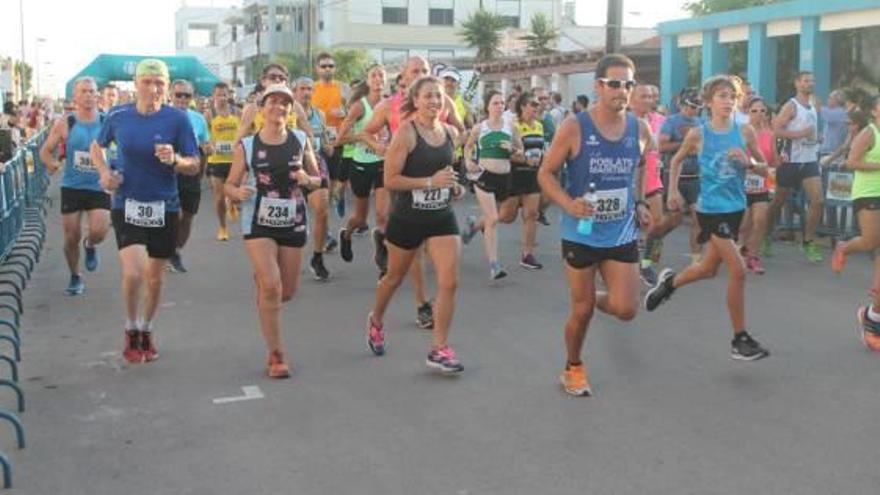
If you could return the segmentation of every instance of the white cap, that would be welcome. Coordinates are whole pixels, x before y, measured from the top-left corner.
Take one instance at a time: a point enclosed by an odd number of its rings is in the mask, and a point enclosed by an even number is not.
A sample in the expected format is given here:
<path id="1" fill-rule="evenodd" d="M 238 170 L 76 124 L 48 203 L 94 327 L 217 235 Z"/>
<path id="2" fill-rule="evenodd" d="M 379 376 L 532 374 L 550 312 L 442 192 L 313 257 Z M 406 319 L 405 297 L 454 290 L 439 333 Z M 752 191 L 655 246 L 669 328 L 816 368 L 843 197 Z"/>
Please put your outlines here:
<path id="1" fill-rule="evenodd" d="M 453 67 L 445 69 L 441 72 L 440 77 L 443 78 L 450 78 L 456 81 L 456 82 L 460 82 L 461 76 L 458 70 Z"/>
<path id="2" fill-rule="evenodd" d="M 286 84 L 274 84 L 267 87 L 264 91 L 262 97 L 260 101 L 261 105 L 265 104 L 266 99 L 271 95 L 276 94 L 281 94 L 285 96 L 293 103 L 294 99 L 293 94 Z"/>

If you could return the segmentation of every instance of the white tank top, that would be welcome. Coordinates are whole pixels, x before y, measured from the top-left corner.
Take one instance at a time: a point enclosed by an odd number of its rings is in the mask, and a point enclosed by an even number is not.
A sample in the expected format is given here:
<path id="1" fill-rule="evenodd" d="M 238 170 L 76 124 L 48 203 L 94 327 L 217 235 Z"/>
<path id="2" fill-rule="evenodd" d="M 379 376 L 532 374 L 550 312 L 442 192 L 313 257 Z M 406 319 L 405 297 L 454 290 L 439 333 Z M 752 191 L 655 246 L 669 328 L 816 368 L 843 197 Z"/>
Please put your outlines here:
<path id="1" fill-rule="evenodd" d="M 818 158 L 819 145 L 815 131 L 812 136 L 804 138 L 792 139 L 789 142 L 789 162 L 794 163 L 805 163 L 816 162 Z M 786 131 L 799 131 L 811 126 L 817 130 L 818 126 L 817 112 L 814 106 L 805 107 L 798 102 L 794 97 L 789 100 L 794 104 L 796 111 L 795 117 L 786 125 Z"/>

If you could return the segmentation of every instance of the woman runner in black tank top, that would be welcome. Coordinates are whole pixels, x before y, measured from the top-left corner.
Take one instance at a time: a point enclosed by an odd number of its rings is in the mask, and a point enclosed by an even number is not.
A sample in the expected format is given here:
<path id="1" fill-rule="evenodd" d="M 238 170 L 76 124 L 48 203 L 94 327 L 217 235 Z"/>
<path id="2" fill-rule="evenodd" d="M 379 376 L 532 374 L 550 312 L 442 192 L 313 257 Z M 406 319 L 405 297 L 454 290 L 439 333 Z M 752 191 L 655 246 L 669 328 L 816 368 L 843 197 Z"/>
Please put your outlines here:
<path id="1" fill-rule="evenodd" d="M 440 122 L 439 115 L 443 105 L 443 90 L 440 81 L 433 77 L 424 77 L 412 84 L 402 108 L 403 113 L 414 113 L 412 120 L 402 125 L 393 138 L 385 156 L 384 185 L 392 194 L 392 205 L 386 232 L 388 248 L 388 271 L 377 287 L 375 304 L 367 319 L 366 328 L 368 345 L 374 354 L 383 355 L 385 348 L 383 317 L 393 295 L 407 273 L 420 246 L 425 243 L 437 275 L 437 294 L 434 310 L 433 342 L 426 363 L 429 367 L 448 373 L 456 373 L 463 370 L 462 364 L 446 341 L 454 310 L 460 252 L 460 241 L 457 223 L 450 201 L 463 193 L 452 166 L 457 130 Z"/>

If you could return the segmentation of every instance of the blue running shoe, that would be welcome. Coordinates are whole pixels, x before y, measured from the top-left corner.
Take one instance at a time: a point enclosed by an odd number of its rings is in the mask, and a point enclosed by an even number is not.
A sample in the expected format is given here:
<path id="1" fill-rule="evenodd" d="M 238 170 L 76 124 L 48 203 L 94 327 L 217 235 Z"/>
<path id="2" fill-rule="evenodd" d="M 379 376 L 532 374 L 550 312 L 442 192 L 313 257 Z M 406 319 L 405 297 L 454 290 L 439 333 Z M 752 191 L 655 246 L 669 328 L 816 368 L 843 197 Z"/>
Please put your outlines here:
<path id="1" fill-rule="evenodd" d="M 65 291 L 67 295 L 74 296 L 83 294 L 85 288 L 84 283 L 80 276 L 77 274 L 71 274 L 70 280 L 68 286 Z"/>
<path id="2" fill-rule="evenodd" d="M 87 271 L 92 272 L 97 270 L 100 262 L 98 254 L 95 246 L 89 247 L 86 243 L 86 239 L 83 240 L 83 245 L 85 253 L 85 267 Z"/>

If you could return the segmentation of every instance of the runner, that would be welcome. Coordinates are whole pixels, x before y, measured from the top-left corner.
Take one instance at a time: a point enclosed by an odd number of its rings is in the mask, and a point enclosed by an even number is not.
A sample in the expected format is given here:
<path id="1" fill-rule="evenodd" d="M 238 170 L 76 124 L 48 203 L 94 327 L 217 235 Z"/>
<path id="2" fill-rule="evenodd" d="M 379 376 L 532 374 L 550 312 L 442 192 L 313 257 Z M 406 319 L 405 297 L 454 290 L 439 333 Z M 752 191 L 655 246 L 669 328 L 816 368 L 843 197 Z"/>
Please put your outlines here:
<path id="1" fill-rule="evenodd" d="M 309 124 L 313 131 L 312 148 L 321 180 L 320 186 L 312 190 L 304 190 L 312 215 L 312 234 L 313 252 L 310 262 L 310 268 L 315 279 L 319 281 L 325 281 L 329 279 L 329 272 L 324 264 L 323 257 L 326 242 L 328 252 L 336 242 L 332 237 L 328 240 L 329 179 L 325 157 L 333 153 L 333 149 L 328 143 L 327 130 L 324 119 L 324 114 L 312 105 L 312 98 L 314 87 L 314 81 L 307 77 L 301 77 L 295 82 L 294 89 L 295 101 L 301 105 L 308 117 Z"/>
<path id="2" fill-rule="evenodd" d="M 855 136 L 845 167 L 856 171 L 852 187 L 853 209 L 858 219 L 860 235 L 848 241 L 838 241 L 832 257 L 832 269 L 838 274 L 843 271 L 847 256 L 859 252 L 872 252 L 880 246 L 880 97 L 875 97 L 871 110 L 873 121 Z M 874 256 L 873 284 L 871 290 L 872 300 L 870 304 L 858 307 L 857 316 L 860 326 L 859 333 L 863 344 L 873 351 L 880 352 L 880 257 Z"/>
<path id="3" fill-rule="evenodd" d="M 384 315 L 394 293 L 409 270 L 422 244 L 427 245 L 427 252 L 433 263 L 437 277 L 436 315 L 431 349 L 427 358 L 427 366 L 445 373 L 459 373 L 464 368 L 447 341 L 454 310 L 460 254 L 460 242 L 457 222 L 451 204 L 451 199 L 464 193 L 451 166 L 458 131 L 450 125 L 441 123 L 440 118 L 444 99 L 440 80 L 433 77 L 423 77 L 412 83 L 401 107 L 402 114 L 413 114 L 393 137 L 386 155 L 384 175 L 384 184 L 395 193 L 387 228 L 387 243 L 389 254 L 388 272 L 381 279 L 377 288 L 375 304 L 367 319 L 366 329 L 368 345 L 374 354 L 383 355 L 385 351 Z"/>
<path id="4" fill-rule="evenodd" d="M 819 144 L 818 139 L 818 120 L 816 107 L 813 103 L 814 77 L 810 71 L 801 71 L 796 77 L 794 83 L 797 92 L 795 96 L 785 103 L 773 123 L 776 136 L 786 140 L 786 151 L 787 161 L 777 169 L 777 190 L 772 202 L 768 232 L 772 232 L 773 227 L 772 223 L 785 203 L 792 189 L 798 187 L 802 187 L 809 201 L 809 208 L 806 217 L 802 247 L 806 257 L 811 263 L 820 263 L 824 257 L 821 248 L 815 244 L 816 230 L 820 220 L 823 206 L 821 174 L 818 159 Z"/>
<path id="5" fill-rule="evenodd" d="M 697 208 L 697 215 L 701 231 L 698 240 L 702 244 L 708 243 L 705 255 L 698 264 L 692 264 L 678 275 L 668 268 L 661 272 L 657 285 L 648 291 L 645 298 L 646 310 L 653 311 L 678 289 L 700 280 L 714 278 L 720 266 L 725 265 L 728 271 L 727 303 L 734 334 L 731 344 L 731 357 L 736 360 L 751 361 L 767 357 L 770 353 L 747 333 L 745 327 L 745 268 L 735 243 L 746 204 L 745 178 L 748 171 L 766 177 L 768 170 L 757 142 L 754 129 L 749 124 L 741 125 L 734 123 L 733 114 L 737 103 L 739 88 L 730 77 L 722 75 L 711 78 L 704 83 L 702 98 L 709 108 L 711 119 L 702 122 L 698 128 L 689 131 L 681 147 L 672 159 L 670 177 L 669 210 L 677 210 L 684 201 L 679 190 L 678 182 L 684 160 L 691 153 L 699 153 L 700 175 L 700 192 Z"/>
<path id="6" fill-rule="evenodd" d="M 116 106 L 119 99 L 119 92 L 117 86 L 111 83 L 108 83 L 101 89 L 100 102 L 99 108 L 101 112 L 106 113 L 113 107 Z"/>
<path id="7" fill-rule="evenodd" d="M 758 274 L 765 274 L 765 268 L 759 255 L 762 242 L 766 233 L 768 218 L 770 195 L 770 190 L 764 177 L 758 174 L 749 172 L 746 176 L 747 209 L 741 230 L 744 238 L 742 251 L 745 257 L 746 267 L 749 271 Z M 778 167 L 781 162 L 775 143 L 775 136 L 769 124 L 770 120 L 768 114 L 769 110 L 763 99 L 759 97 L 753 97 L 751 102 L 745 106 L 750 118 L 750 124 L 755 131 L 757 142 L 763 156 L 767 160 L 770 167 Z"/>
<path id="8" fill-rule="evenodd" d="M 271 63 L 263 67 L 260 83 L 255 90 L 254 100 L 246 105 L 242 111 L 239 130 L 237 138 L 240 139 L 259 131 L 262 127 L 264 116 L 255 102 L 261 102 L 262 89 L 277 84 L 289 84 L 289 73 L 281 64 Z M 303 109 L 298 103 L 294 101 L 292 110 L 287 117 L 287 126 L 289 130 L 298 128 L 311 137 L 312 131 L 308 123 L 308 119 Z"/>
<path id="9" fill-rule="evenodd" d="M 54 174 L 63 164 L 53 156 L 63 145 L 64 167 L 61 183 L 61 208 L 64 237 L 64 254 L 71 274 L 66 291 L 70 296 L 84 293 L 85 287 L 79 268 L 81 243 L 85 253 L 85 269 L 93 273 L 99 267 L 99 256 L 96 248 L 105 238 L 109 229 L 111 199 L 99 183 L 99 176 L 89 156 L 90 145 L 99 135 L 104 116 L 98 113 L 97 102 L 97 85 L 92 77 L 83 77 L 74 82 L 74 99 L 76 112 L 55 121 L 39 154 L 50 174 Z M 81 224 L 84 213 L 87 219 L 88 235 L 82 236 Z"/>
<path id="10" fill-rule="evenodd" d="M 194 89 L 191 83 L 185 80 L 175 80 L 171 86 L 172 105 L 186 114 L 195 133 L 195 138 L 200 150 L 200 169 L 197 175 L 178 174 L 177 182 L 180 205 L 180 217 L 177 228 L 177 248 L 169 260 L 169 268 L 176 273 L 186 273 L 187 271 L 182 261 L 181 251 L 190 237 L 194 216 L 198 213 L 201 196 L 201 182 L 202 172 L 205 167 L 206 157 L 213 152 L 207 123 L 203 115 L 189 106 L 194 96 Z"/>
<path id="11" fill-rule="evenodd" d="M 699 228 L 696 216 L 696 205 L 699 194 L 699 165 L 696 155 L 689 155 L 685 157 L 677 187 L 684 200 L 682 209 L 668 212 L 665 216 L 663 224 L 653 224 L 652 230 L 647 237 L 640 271 L 641 277 L 646 285 L 653 286 L 657 279 L 653 265 L 659 263 L 662 256 L 662 239 L 681 224 L 685 214 L 690 216 L 691 224 L 689 238 L 689 244 L 691 256 L 691 263 L 699 263 L 701 250 L 697 239 Z M 689 130 L 699 125 L 702 102 L 697 88 L 688 88 L 682 91 L 680 108 L 679 112 L 667 118 L 661 127 L 658 139 L 659 150 L 662 154 L 662 160 L 667 166 L 664 171 L 667 184 L 664 193 L 672 189 L 668 173 L 670 161 L 680 147 Z M 652 207 L 652 215 L 658 214 Z"/>
<path id="12" fill-rule="evenodd" d="M 335 79 L 336 71 L 336 64 L 332 55 L 324 51 L 316 56 L 315 71 L 319 79 L 314 84 L 313 104 L 324 114 L 327 128 L 327 144 L 332 146 L 332 151 L 327 153 L 327 163 L 330 179 L 330 193 L 336 206 L 340 218 L 345 216 L 345 191 L 349 178 L 349 170 L 342 168 L 346 164 L 341 160 L 342 152 L 341 147 L 337 145 L 338 132 L 346 115 L 345 101 L 349 98 L 349 86 Z"/>
<path id="13" fill-rule="evenodd" d="M 484 99 L 484 110 L 488 118 L 475 127 L 470 134 L 465 148 L 466 166 L 469 174 L 475 178 L 475 193 L 482 215 L 479 221 L 471 214 L 467 219 L 468 224 L 462 237 L 463 242 L 468 243 L 478 231 L 482 232 L 485 253 L 490 266 L 490 281 L 500 280 L 508 275 L 499 261 L 497 224 L 498 220 L 498 205 L 504 203 L 510 194 L 511 180 L 511 158 L 523 159 L 522 139 L 512 123 L 503 119 L 504 105 L 504 97 L 500 91 L 489 90 Z"/>
<path id="14" fill-rule="evenodd" d="M 101 186 L 106 190 L 114 191 L 111 217 L 115 231 L 122 269 L 122 292 L 126 310 L 124 358 L 130 363 L 149 362 L 159 358 L 155 344 L 153 323 L 160 303 L 166 261 L 173 255 L 176 246 L 179 203 L 175 172 L 193 175 L 199 174 L 200 164 L 194 132 L 188 118 L 177 110 L 164 104 L 169 82 L 169 73 L 165 63 L 156 59 L 144 59 L 137 64 L 135 72 L 136 103 L 117 107 L 107 116 L 98 138 L 91 146 L 91 158 L 100 175 Z M 105 152 L 111 142 L 116 142 L 125 167 L 124 176 L 111 172 L 105 159 Z M 143 313 L 139 313 L 141 290 L 145 287 Z"/>
<path id="15" fill-rule="evenodd" d="M 257 295 L 256 300 L 262 334 L 268 349 L 267 373 L 270 378 L 289 378 L 290 367 L 286 360 L 280 331 L 282 303 L 291 300 L 299 285 L 301 258 L 301 248 L 305 245 L 307 236 L 305 199 L 302 187 L 317 188 L 322 183 L 310 142 L 305 134 L 298 130 L 289 131 L 285 125 L 294 102 L 294 96 L 284 83 L 266 87 L 260 101 L 264 124 L 256 135 L 245 138 L 235 146 L 232 169 L 225 185 L 226 194 L 242 203 L 241 224 L 245 248 L 253 266 Z"/>
<path id="16" fill-rule="evenodd" d="M 234 114 L 229 102 L 229 86 L 223 82 L 217 82 L 214 87 L 212 93 L 212 102 L 213 115 L 210 115 L 210 135 L 212 140 L 213 152 L 208 158 L 206 172 L 212 188 L 213 204 L 218 221 L 217 240 L 226 241 L 229 237 L 227 226 L 227 211 L 234 222 L 238 217 L 238 210 L 234 202 L 229 202 L 224 193 L 224 184 L 229 174 L 232 161 L 234 144 L 240 128 L 240 118 Z"/>
<path id="17" fill-rule="evenodd" d="M 541 123 L 545 148 L 549 146 L 553 139 L 556 131 L 556 126 L 553 115 L 551 114 L 552 104 L 550 95 L 546 89 L 542 87 L 536 87 L 531 90 L 539 104 L 538 117 Z M 546 210 L 549 206 L 550 202 L 548 198 L 541 192 L 538 210 L 537 222 L 545 226 L 549 226 L 550 224 L 546 216 Z"/>
<path id="18" fill-rule="evenodd" d="M 354 198 L 354 209 L 345 226 L 340 232 L 340 254 L 344 261 L 351 262 L 353 258 L 353 251 L 351 237 L 356 227 L 366 224 L 369 211 L 369 197 L 374 191 L 374 215 L 376 227 L 373 231 L 374 249 L 374 259 L 381 276 L 387 271 L 387 250 L 384 243 L 389 203 L 389 196 L 383 185 L 383 158 L 389 141 L 388 130 L 383 127 L 377 136 L 364 133 L 363 129 L 372 118 L 374 109 L 382 100 L 382 93 L 386 80 L 386 73 L 383 65 L 374 65 L 367 69 L 367 80 L 356 88 L 353 95 L 357 98 L 350 107 L 350 111 L 340 127 L 340 138 L 343 143 L 353 143 L 355 147 L 350 177 L 351 187 Z"/>
<path id="19" fill-rule="evenodd" d="M 627 56 L 609 53 L 597 63 L 595 90 L 598 99 L 591 109 L 566 118 L 538 173 L 539 184 L 552 201 L 562 208 L 562 253 L 571 300 L 571 309 L 565 328 L 567 362 L 560 379 L 565 392 L 577 396 L 592 396 L 586 365 L 581 358 L 583 344 L 595 308 L 624 321 L 632 320 L 637 313 L 639 292 L 638 259 L 639 221 L 649 228 L 651 217 L 644 202 L 644 180 L 643 151 L 651 148 L 652 140 L 648 126 L 626 110 L 634 84 L 635 66 Z M 565 162 L 568 169 L 567 183 L 563 189 L 556 176 Z M 596 291 L 596 273 L 601 274 L 608 292 Z M 592 193 L 595 197 L 585 198 Z"/>

